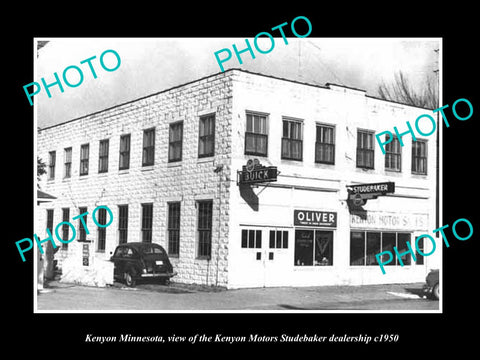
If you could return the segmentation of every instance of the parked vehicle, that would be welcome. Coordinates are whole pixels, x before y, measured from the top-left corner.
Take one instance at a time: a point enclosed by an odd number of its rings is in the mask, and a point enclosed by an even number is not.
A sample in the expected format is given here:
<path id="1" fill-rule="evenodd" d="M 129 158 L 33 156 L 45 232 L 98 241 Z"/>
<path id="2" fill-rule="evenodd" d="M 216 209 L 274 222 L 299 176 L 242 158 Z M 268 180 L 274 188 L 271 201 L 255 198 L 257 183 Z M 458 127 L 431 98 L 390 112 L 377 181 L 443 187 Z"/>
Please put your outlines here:
<path id="1" fill-rule="evenodd" d="M 166 252 L 160 245 L 152 243 L 134 242 L 122 244 L 117 246 L 113 255 L 110 260 L 114 263 L 114 278 L 121 281 L 124 281 L 127 286 L 134 287 L 138 279 L 147 278 L 152 278 L 159 279 L 161 283 L 166 284 L 169 282 L 170 278 L 176 275 Z"/>
<path id="2" fill-rule="evenodd" d="M 428 297 L 438 300 L 439 298 L 440 293 L 439 280 L 439 269 L 435 269 L 430 271 L 426 278 L 426 283 L 424 286 L 424 293 L 426 293 Z"/>

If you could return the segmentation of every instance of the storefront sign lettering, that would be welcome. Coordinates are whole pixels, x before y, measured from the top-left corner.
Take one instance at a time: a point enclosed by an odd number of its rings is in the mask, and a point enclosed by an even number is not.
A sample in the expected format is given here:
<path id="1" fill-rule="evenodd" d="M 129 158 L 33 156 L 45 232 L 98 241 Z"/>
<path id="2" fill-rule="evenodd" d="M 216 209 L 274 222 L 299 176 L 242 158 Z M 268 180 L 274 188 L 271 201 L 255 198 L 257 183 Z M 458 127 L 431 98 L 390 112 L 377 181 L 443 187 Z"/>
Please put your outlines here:
<path id="1" fill-rule="evenodd" d="M 369 211 L 365 220 L 359 216 L 354 214 L 350 214 L 350 225 L 354 228 L 362 228 L 383 229 L 392 230 L 396 229 L 405 230 L 423 230 L 427 228 L 428 220 L 428 214 L 414 214 L 404 213 L 406 214 L 379 212 Z"/>
<path id="2" fill-rule="evenodd" d="M 277 181 L 277 173 L 278 175 L 277 167 L 271 166 L 266 167 L 261 165 L 258 159 L 249 159 L 246 165 L 242 167 L 242 170 L 237 172 L 237 184 L 249 184 L 269 182 Z"/>
<path id="3" fill-rule="evenodd" d="M 388 193 L 395 193 L 395 182 L 385 182 L 383 183 L 362 184 L 356 185 L 351 185 L 347 186 L 353 194 L 379 194 L 384 195 Z"/>
<path id="4" fill-rule="evenodd" d="M 310 210 L 294 210 L 294 225 L 299 226 L 304 226 L 327 227 L 336 227 L 337 217 L 337 213 L 335 212 L 316 211 Z"/>

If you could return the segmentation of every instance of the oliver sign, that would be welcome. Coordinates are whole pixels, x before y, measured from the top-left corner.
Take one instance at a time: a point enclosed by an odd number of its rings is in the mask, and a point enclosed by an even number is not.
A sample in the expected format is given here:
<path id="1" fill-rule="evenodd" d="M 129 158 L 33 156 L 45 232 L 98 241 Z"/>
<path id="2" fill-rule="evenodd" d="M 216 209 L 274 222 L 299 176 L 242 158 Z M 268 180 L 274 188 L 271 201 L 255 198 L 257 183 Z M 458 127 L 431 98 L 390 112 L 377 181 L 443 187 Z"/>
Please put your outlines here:
<path id="1" fill-rule="evenodd" d="M 337 213 L 335 212 L 318 211 L 312 210 L 294 210 L 294 226 L 305 226 L 326 227 L 330 227 L 335 228 L 337 221 Z"/>

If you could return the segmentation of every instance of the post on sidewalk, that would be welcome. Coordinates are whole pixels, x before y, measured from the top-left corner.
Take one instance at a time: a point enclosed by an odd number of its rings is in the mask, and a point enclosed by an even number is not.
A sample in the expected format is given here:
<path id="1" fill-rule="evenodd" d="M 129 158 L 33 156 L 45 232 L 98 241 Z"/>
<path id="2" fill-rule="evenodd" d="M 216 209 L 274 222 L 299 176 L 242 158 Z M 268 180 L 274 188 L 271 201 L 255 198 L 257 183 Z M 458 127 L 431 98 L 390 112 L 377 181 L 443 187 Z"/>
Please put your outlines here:
<path id="1" fill-rule="evenodd" d="M 37 248 L 37 291 L 39 291 L 43 290 L 44 280 L 44 270 L 43 268 L 44 264 L 44 260 L 42 255 L 38 247 Z"/>

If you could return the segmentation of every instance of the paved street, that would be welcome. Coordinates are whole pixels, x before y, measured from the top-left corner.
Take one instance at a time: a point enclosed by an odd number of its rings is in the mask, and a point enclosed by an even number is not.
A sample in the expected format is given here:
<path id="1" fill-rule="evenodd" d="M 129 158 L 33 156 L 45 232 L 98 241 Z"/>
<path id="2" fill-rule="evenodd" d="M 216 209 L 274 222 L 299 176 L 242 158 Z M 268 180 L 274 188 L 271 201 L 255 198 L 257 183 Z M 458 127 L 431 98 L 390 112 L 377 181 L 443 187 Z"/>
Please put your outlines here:
<path id="1" fill-rule="evenodd" d="M 127 288 L 117 282 L 113 287 L 101 288 L 89 287 L 53 282 L 37 296 L 38 310 L 96 310 L 119 311 L 131 310 L 158 311 L 184 310 L 188 311 L 203 310 L 250 310 L 254 311 L 275 310 L 295 311 L 300 310 L 419 310 L 427 311 L 439 310 L 439 302 L 423 298 L 421 290 L 424 283 L 357 286 L 293 287 L 243 289 L 231 290 L 180 284 L 163 285 L 148 283 L 140 284 L 133 288 Z"/>

